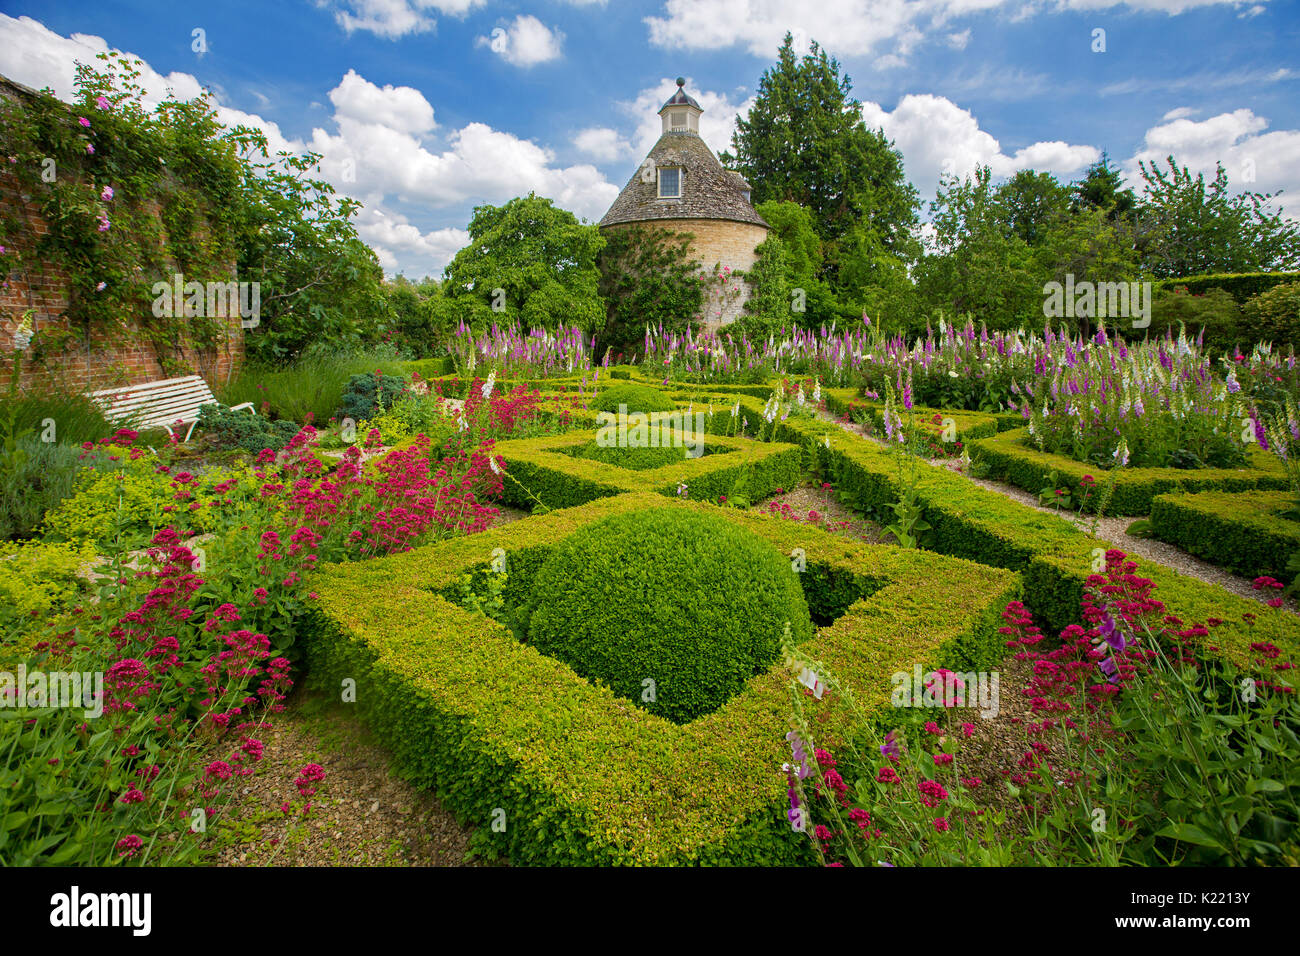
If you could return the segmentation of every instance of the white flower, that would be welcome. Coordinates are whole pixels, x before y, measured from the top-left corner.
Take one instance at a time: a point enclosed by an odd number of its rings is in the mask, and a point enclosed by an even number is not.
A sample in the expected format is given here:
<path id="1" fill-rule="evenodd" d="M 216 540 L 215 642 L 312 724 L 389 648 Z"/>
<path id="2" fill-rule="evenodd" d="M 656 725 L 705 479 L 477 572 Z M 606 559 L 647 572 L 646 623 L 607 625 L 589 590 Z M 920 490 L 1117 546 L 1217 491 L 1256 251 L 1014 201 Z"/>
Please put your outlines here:
<path id="1" fill-rule="evenodd" d="M 948 376 L 951 378 L 955 378 L 959 377 L 957 371 L 950 369 L 948 372 Z"/>
<path id="2" fill-rule="evenodd" d="M 495 386 L 495 368 L 489 374 L 488 378 L 483 386 L 481 390 L 482 396 L 485 401 L 489 399 Z"/>
<path id="3" fill-rule="evenodd" d="M 489 456 L 489 466 L 492 472 L 497 475 L 501 474 L 501 471 L 494 458 L 495 457 Z"/>
<path id="4" fill-rule="evenodd" d="M 458 431 L 464 431 L 468 429 L 468 424 L 463 415 L 459 418 L 458 425 Z"/>

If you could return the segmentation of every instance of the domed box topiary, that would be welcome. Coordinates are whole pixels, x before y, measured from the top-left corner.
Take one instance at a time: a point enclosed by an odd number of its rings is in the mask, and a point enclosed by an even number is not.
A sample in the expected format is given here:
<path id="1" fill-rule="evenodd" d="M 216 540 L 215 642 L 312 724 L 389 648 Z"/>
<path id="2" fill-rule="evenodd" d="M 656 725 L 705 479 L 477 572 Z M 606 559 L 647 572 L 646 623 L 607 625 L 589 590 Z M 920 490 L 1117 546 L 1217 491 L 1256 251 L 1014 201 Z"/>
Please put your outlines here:
<path id="1" fill-rule="evenodd" d="M 676 723 L 685 723 L 717 709 L 777 659 L 783 629 L 788 621 L 794 641 L 801 642 L 813 634 L 805 596 L 788 558 L 759 536 L 722 517 L 673 507 L 614 516 L 580 530 L 556 548 L 537 576 L 527 620 L 527 640 L 536 650 L 565 662 L 581 676 L 607 684 L 614 693 Z"/>

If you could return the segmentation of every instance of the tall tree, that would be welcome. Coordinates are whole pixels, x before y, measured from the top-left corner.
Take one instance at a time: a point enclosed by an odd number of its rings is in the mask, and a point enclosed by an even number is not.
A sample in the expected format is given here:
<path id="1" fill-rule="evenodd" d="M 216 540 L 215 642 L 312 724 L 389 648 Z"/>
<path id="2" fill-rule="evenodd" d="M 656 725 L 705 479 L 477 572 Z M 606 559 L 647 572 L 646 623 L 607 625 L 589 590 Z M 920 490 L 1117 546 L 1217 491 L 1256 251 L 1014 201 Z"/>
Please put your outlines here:
<path id="1" fill-rule="evenodd" d="M 600 276 L 595 260 L 605 243 L 596 226 L 581 224 L 572 213 L 556 208 L 551 200 L 531 194 L 516 198 L 501 206 L 476 206 L 469 227 L 470 243 L 459 251 L 446 268 L 439 308 L 444 323 L 454 326 L 459 319 L 476 328 L 514 321 L 526 326 L 547 327 L 575 325 L 587 331 L 599 328 L 604 323 L 604 307 L 598 291 Z"/>
<path id="2" fill-rule="evenodd" d="M 1144 264 L 1156 277 L 1183 277 L 1205 273 L 1286 270 L 1300 268 L 1300 228 L 1268 207 L 1275 194 L 1253 192 L 1230 194 L 1226 171 L 1217 162 L 1215 178 L 1207 184 L 1204 174 L 1192 175 L 1186 166 L 1179 167 L 1170 155 L 1168 172 L 1154 163 L 1139 162 L 1144 187 L 1139 209 Z"/>
<path id="3" fill-rule="evenodd" d="M 821 239 L 832 242 L 847 234 L 860 219 L 870 219 L 886 251 L 907 261 L 919 251 L 914 239 L 919 203 L 916 191 L 905 178 L 901 156 L 881 131 L 869 131 L 863 120 L 860 102 L 852 98 L 850 77 L 841 76 L 839 63 L 813 42 L 809 53 L 797 58 L 791 34 L 787 34 L 778 54 L 777 64 L 764 73 L 748 117 L 738 121 L 730 152 L 722 153 L 722 163 L 741 172 L 752 183 L 754 201 L 789 200 L 809 208 Z"/>

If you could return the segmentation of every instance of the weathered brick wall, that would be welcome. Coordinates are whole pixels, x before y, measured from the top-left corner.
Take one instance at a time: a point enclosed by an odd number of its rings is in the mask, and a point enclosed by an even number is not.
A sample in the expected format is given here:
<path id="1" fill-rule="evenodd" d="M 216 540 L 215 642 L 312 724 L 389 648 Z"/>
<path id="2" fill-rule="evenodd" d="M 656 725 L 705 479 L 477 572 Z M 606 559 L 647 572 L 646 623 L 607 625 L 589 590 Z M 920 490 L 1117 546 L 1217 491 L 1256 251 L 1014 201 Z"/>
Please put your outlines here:
<path id="1" fill-rule="evenodd" d="M 6 386 L 14 355 L 16 330 L 28 309 L 33 310 L 33 332 L 68 330 L 69 277 L 62 269 L 36 259 L 37 240 L 49 231 L 40 214 L 37 197 L 25 193 L 6 156 L 0 158 L 0 223 L 10 222 L 10 229 L 0 231 L 0 244 L 19 251 L 23 264 L 0 279 L 0 356 L 6 369 L 0 377 Z M 167 377 L 155 347 L 138 335 L 140 317 L 125 317 L 126 334 L 119 331 L 111 335 L 79 333 L 68 340 L 66 349 L 34 360 L 34 347 L 24 353 L 19 387 L 29 391 L 54 389 L 82 391 L 140 383 Z M 225 333 L 213 348 L 198 350 L 185 346 L 164 349 L 164 356 L 187 365 L 216 388 L 225 384 L 243 362 L 244 350 L 243 329 L 237 314 L 225 319 Z M 34 95 L 27 88 L 0 77 L 0 99 L 20 99 Z M 177 269 L 170 267 L 151 281 L 170 281 Z"/>
<path id="2" fill-rule="evenodd" d="M 715 264 L 729 270 L 749 271 L 757 260 L 755 249 L 767 236 L 768 229 L 755 224 L 720 220 L 674 219 L 653 222 L 649 225 L 692 234 L 690 255 L 700 261 L 706 270 L 711 272 Z M 752 291 L 745 280 L 732 280 L 712 285 L 699 314 L 700 322 L 707 328 L 714 329 L 732 322 L 740 317 Z M 617 224 L 606 229 L 625 229 L 636 224 Z"/>

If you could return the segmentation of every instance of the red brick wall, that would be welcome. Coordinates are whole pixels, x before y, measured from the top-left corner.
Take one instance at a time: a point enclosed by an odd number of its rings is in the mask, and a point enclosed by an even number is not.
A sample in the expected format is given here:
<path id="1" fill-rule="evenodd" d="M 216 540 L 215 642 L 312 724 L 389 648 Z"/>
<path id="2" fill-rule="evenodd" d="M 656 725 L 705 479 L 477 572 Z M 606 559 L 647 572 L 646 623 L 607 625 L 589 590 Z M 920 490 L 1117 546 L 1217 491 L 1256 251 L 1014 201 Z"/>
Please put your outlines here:
<path id="1" fill-rule="evenodd" d="M 14 334 L 28 309 L 34 309 L 33 331 L 68 330 L 69 279 L 61 269 L 34 260 L 37 238 L 48 231 L 34 196 L 23 197 L 19 179 L 10 171 L 7 157 L 0 157 L 0 219 L 19 222 L 18 234 L 0 234 L 0 244 L 19 251 L 23 263 L 9 275 L 0 277 L 0 359 L 5 364 L 0 383 L 7 386 L 15 349 Z M 55 388 L 80 391 L 135 384 L 171 376 L 163 370 L 156 348 L 137 333 L 138 322 L 126 316 L 126 333 L 117 330 L 112 336 L 80 334 L 68 340 L 68 348 L 61 353 L 45 355 L 41 362 L 32 361 L 35 345 L 24 354 L 19 387 L 31 391 Z M 188 347 L 165 350 L 169 359 L 182 362 L 207 380 L 214 390 L 225 384 L 243 362 L 244 353 L 243 331 L 238 315 L 226 319 L 226 335 L 214 348 L 199 350 Z M 27 89 L 0 77 L 0 98 L 8 99 L 32 95 Z M 156 277 L 156 281 L 171 281 L 171 273 L 179 270 L 169 269 L 167 274 Z"/>

